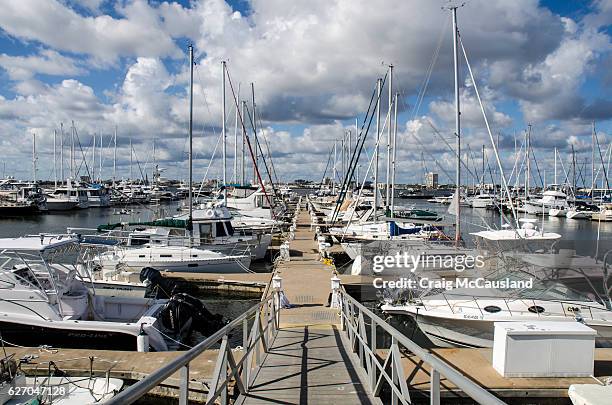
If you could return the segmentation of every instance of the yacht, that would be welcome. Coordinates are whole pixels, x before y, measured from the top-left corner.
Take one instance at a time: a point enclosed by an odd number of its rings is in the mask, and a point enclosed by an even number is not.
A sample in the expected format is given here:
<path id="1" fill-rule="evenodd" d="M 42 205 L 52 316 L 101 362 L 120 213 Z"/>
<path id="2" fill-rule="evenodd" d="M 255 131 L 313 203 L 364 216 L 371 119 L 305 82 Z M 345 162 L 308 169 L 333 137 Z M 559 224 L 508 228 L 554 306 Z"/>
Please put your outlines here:
<path id="1" fill-rule="evenodd" d="M 549 189 L 545 191 L 540 199 L 530 200 L 525 201 L 524 208 L 525 212 L 532 215 L 542 215 L 565 216 L 566 212 L 570 207 L 568 201 L 567 195 L 556 186 L 549 186 Z"/>
<path id="2" fill-rule="evenodd" d="M 48 206 L 50 210 L 62 210 L 76 208 L 81 209 L 85 209 L 89 207 L 89 201 L 86 189 L 75 185 L 69 180 L 65 186 L 58 187 L 52 192 L 47 194 L 47 199 L 52 203 Z M 75 201 L 76 205 L 72 206 Z"/>
<path id="3" fill-rule="evenodd" d="M 458 288 L 448 292 L 442 292 L 406 302 L 387 302 L 381 306 L 386 314 L 409 316 L 413 318 L 423 333 L 435 344 L 442 347 L 493 347 L 494 322 L 560 321 L 565 322 L 581 322 L 597 331 L 596 342 L 597 346 L 609 346 L 612 342 L 612 311 L 602 303 L 569 289 L 560 283 L 535 281 L 532 288 L 525 288 L 512 293 L 507 288 Z"/>
<path id="4" fill-rule="evenodd" d="M 0 289 L 0 327 L 3 339 L 31 347 L 50 345 L 54 347 L 114 350 L 138 350 L 138 337 L 147 334 L 150 350 L 163 351 L 177 348 L 176 342 L 188 338 L 192 329 L 204 330 L 213 319 L 199 319 L 201 310 L 192 311 L 180 302 L 181 297 L 163 300 L 107 296 L 98 295 L 89 290 L 83 279 L 86 269 L 80 261 L 82 252 L 79 240 L 69 235 L 41 235 L 0 239 L 0 282 L 4 287 Z M 187 311 L 180 315 L 177 311 Z"/>
<path id="5" fill-rule="evenodd" d="M 85 188 L 87 194 L 89 207 L 100 207 L 104 208 L 106 207 L 110 207 L 111 203 L 110 198 L 110 194 L 107 188 L 102 185 L 98 184 L 93 184 Z"/>
<path id="6" fill-rule="evenodd" d="M 164 271 L 177 272 L 204 273 L 242 273 L 249 272 L 251 257 L 249 252 L 238 252 L 228 255 L 210 250 L 195 247 L 179 246 L 153 246 L 147 245 L 138 248 L 117 246 L 94 257 L 91 263 L 100 267 L 102 271 L 119 272 L 139 272 L 146 267 L 153 267 Z"/>
<path id="7" fill-rule="evenodd" d="M 527 251 L 549 250 L 555 242 L 561 239 L 562 235 L 538 229 L 537 223 L 537 219 L 529 218 L 519 218 L 520 228 L 514 229 L 508 224 L 504 224 L 501 230 L 488 230 L 470 233 L 474 238 L 475 244 L 482 250 L 497 253 L 495 252 L 516 250 Z"/>
<path id="8" fill-rule="evenodd" d="M 593 214 L 598 212 L 599 208 L 595 205 L 582 201 L 577 200 L 566 212 L 566 217 L 569 219 L 590 219 Z"/>
<path id="9" fill-rule="evenodd" d="M 604 204 L 600 206 L 599 207 L 599 211 L 597 212 L 593 212 L 591 216 L 591 220 L 605 222 L 612 221 L 612 204 L 607 203 L 609 204 Z"/>
<path id="10" fill-rule="evenodd" d="M 495 204 L 495 196 L 491 194 L 485 193 L 481 193 L 477 195 L 476 195 L 470 200 L 470 204 L 472 208 L 487 208 Z"/>

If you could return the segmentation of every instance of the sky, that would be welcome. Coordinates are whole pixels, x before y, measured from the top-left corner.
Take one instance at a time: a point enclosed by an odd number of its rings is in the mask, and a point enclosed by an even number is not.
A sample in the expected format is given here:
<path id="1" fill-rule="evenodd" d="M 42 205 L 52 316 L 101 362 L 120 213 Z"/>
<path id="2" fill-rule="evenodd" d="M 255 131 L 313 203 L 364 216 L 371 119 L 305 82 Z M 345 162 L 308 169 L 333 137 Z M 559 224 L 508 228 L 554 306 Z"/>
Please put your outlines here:
<path id="1" fill-rule="evenodd" d="M 3 175 L 33 178 L 32 149 L 36 138 L 37 179 L 60 177 L 60 133 L 64 132 L 64 175 L 68 176 L 71 125 L 78 136 L 74 171 L 98 175 L 102 151 L 102 178 L 113 176 L 113 132 L 117 131 L 117 178 L 129 177 L 131 159 L 133 176 L 151 176 L 154 162 L 164 169 L 166 178 L 187 178 L 189 98 L 188 44 L 194 45 L 194 179 L 222 176 L 222 61 L 226 62 L 229 74 L 226 84 L 227 181 L 234 180 L 235 100 L 247 100 L 250 107 L 253 82 L 262 147 L 270 152 L 277 177 L 283 182 L 299 178 L 320 181 L 337 139 L 337 157 L 345 131 L 355 132 L 355 118 L 361 127 L 378 77 L 384 77 L 391 63 L 394 67 L 392 93 L 399 93 L 396 162 L 398 182 L 422 182 L 425 170 L 439 172 L 441 183 L 454 179 L 454 119 L 451 15 L 445 0 L 197 0 L 180 2 L 124 0 L 4 0 L 0 20 L 0 169 Z M 580 177 L 590 169 L 592 125 L 594 121 L 602 155 L 596 160 L 607 163 L 612 131 L 612 0 L 467 0 L 458 10 L 458 30 L 477 84 L 475 89 L 462 55 L 459 74 L 462 127 L 462 158 L 472 173 L 481 167 L 481 150 L 484 144 L 490 172 L 498 172 L 475 90 L 479 91 L 506 177 L 515 182 L 518 167 L 524 166 L 521 149 L 525 132 L 531 124 L 531 144 L 538 172 L 532 174 L 535 183 L 554 182 L 554 150 L 558 150 L 558 183 L 571 169 L 573 147 Z M 373 152 L 376 134 L 373 124 L 359 163 L 363 177 Z M 381 172 L 386 172 L 386 124 L 381 141 Z M 384 122 L 388 106 L 388 80 L 383 91 L 381 113 Z M 92 149 L 94 135 L 97 145 L 95 162 Z M 467 174 L 463 182 L 474 181 Z"/>

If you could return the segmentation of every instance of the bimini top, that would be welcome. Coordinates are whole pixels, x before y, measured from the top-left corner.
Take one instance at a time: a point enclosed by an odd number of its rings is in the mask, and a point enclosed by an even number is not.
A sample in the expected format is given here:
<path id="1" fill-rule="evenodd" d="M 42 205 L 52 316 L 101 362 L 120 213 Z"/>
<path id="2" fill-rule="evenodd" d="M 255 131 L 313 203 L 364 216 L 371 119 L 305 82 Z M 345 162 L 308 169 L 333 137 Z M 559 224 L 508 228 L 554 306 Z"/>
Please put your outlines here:
<path id="1" fill-rule="evenodd" d="M 0 238 L 0 251 L 6 250 L 15 251 L 37 251 L 42 252 L 55 249 L 70 244 L 74 244 L 80 241 L 76 238 L 66 235 L 40 235 L 34 235 L 16 238 Z"/>

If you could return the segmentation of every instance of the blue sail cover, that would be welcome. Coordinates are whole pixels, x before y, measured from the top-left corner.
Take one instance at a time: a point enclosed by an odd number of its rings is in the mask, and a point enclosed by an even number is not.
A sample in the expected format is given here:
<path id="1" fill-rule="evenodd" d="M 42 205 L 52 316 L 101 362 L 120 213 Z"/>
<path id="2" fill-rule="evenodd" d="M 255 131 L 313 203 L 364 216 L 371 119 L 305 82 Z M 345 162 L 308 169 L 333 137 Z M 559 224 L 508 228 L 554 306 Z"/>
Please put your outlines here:
<path id="1" fill-rule="evenodd" d="M 390 236 L 396 236 L 410 234 L 414 234 L 418 233 L 421 229 L 421 227 L 405 228 L 403 228 L 397 225 L 395 221 L 391 221 L 389 222 L 390 232 Z"/>

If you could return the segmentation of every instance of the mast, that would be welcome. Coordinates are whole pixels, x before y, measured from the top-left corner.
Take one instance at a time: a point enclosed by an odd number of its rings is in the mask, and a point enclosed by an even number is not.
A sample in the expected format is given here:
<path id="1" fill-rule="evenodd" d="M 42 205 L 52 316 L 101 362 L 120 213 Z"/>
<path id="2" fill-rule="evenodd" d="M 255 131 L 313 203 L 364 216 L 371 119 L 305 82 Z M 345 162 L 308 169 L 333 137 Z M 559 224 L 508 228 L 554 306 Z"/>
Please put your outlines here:
<path id="1" fill-rule="evenodd" d="M 65 179 L 64 174 L 64 160 L 63 156 L 64 148 L 64 139 L 63 124 L 61 121 L 60 126 L 60 172 L 61 182 L 63 183 Z"/>
<path id="2" fill-rule="evenodd" d="M 157 179 L 158 171 L 156 161 L 156 140 L 157 139 L 153 138 L 153 170 L 154 168 L 153 177 L 153 184 L 156 185 L 157 183 Z"/>
<path id="3" fill-rule="evenodd" d="M 246 174 L 245 165 L 245 155 L 246 133 L 246 129 L 245 125 L 242 125 L 242 140 L 241 163 L 241 185 L 245 185 L 245 172 Z M 247 102 L 244 99 L 242 102 L 242 117 L 244 117 Z"/>
<path id="4" fill-rule="evenodd" d="M 53 161 L 54 181 L 54 188 L 57 188 L 57 175 L 56 148 L 56 143 L 57 133 L 56 129 L 54 129 L 53 134 Z"/>
<path id="5" fill-rule="evenodd" d="M 233 179 L 234 183 L 238 183 L 238 111 L 239 107 L 237 104 L 235 111 L 235 120 L 234 143 L 234 150 L 233 175 Z M 239 85 L 238 94 L 238 98 L 239 100 L 240 87 Z"/>
<path id="6" fill-rule="evenodd" d="M 191 247 L 191 238 L 193 235 L 192 223 L 193 213 L 193 204 L 192 200 L 193 194 L 192 188 L 193 178 L 193 169 L 192 165 L 193 151 L 193 67 L 194 63 L 193 50 L 193 46 L 189 44 L 189 63 L 190 67 L 189 106 L 189 180 L 188 185 L 189 189 L 188 196 L 189 203 L 188 208 L 188 219 L 187 228 L 189 232 L 190 240 L 189 244 Z"/>
<path id="7" fill-rule="evenodd" d="M 225 84 L 226 66 L 226 62 L 222 60 L 222 120 L 223 156 L 223 170 L 222 174 L 223 178 L 223 188 L 224 204 L 227 205 L 227 170 L 226 137 L 226 88 Z"/>
<path id="8" fill-rule="evenodd" d="M 594 198 L 595 180 L 595 125 L 593 120 L 592 125 L 592 139 L 591 168 L 591 200 L 592 202 Z"/>
<path id="9" fill-rule="evenodd" d="M 114 142 L 113 161 L 113 186 L 115 185 L 116 177 L 116 168 L 117 148 L 117 126 L 115 126 L 114 137 Z"/>
<path id="10" fill-rule="evenodd" d="M 393 66 L 391 63 L 389 66 L 389 77 L 388 100 L 388 116 L 389 118 L 387 136 L 387 162 L 386 179 L 385 202 L 385 207 L 389 207 L 390 203 L 390 189 L 391 167 L 391 141 L 392 133 L 391 116 L 391 112 L 393 101 Z"/>
<path id="11" fill-rule="evenodd" d="M 102 182 L 102 178 L 101 180 L 102 174 L 102 165 L 103 149 L 102 144 L 103 146 L 103 136 L 101 132 L 100 134 L 100 139 L 99 146 L 100 144 L 99 151 L 99 163 L 98 180 L 101 184 Z"/>
<path id="12" fill-rule="evenodd" d="M 482 172 L 481 189 L 481 193 L 482 193 L 484 189 L 485 179 L 485 146 L 483 143 L 482 148 Z"/>
<path id="13" fill-rule="evenodd" d="M 73 180 L 75 176 L 74 171 L 74 121 L 72 121 L 71 131 L 71 135 L 70 156 L 70 176 Z"/>
<path id="14" fill-rule="evenodd" d="M 258 135 L 257 130 L 256 109 L 255 98 L 254 87 L 254 83 L 251 82 L 252 97 L 253 117 L 254 142 L 254 152 L 253 175 L 253 183 L 257 183 L 257 177 L 258 155 Z"/>
<path id="15" fill-rule="evenodd" d="M 332 193 L 335 194 L 336 188 L 336 179 L 337 151 L 337 139 L 334 139 L 334 161 L 332 173 Z"/>
<path id="16" fill-rule="evenodd" d="M 130 150 L 130 159 L 129 176 L 131 182 L 133 178 L 133 155 L 132 138 L 130 134 L 129 144 Z"/>
<path id="17" fill-rule="evenodd" d="M 554 150 L 554 183 L 555 185 L 558 184 L 557 180 L 557 147 L 555 147 Z"/>
<path id="18" fill-rule="evenodd" d="M 397 130 L 397 115 L 398 105 L 399 93 L 395 93 L 394 112 L 394 122 L 392 144 L 392 160 L 391 183 L 392 187 L 391 192 L 391 217 L 394 217 L 394 207 L 395 184 L 396 162 L 396 152 Z"/>
<path id="19" fill-rule="evenodd" d="M 36 183 L 37 179 L 36 180 L 37 175 L 36 158 L 36 135 L 37 134 L 33 133 L 33 141 L 32 158 L 33 178 L 33 182 Z"/>
<path id="20" fill-rule="evenodd" d="M 575 153 L 573 144 L 571 144 L 572 150 L 572 160 L 573 164 L 572 175 L 572 188 L 574 196 L 576 195 L 576 164 Z"/>
<path id="21" fill-rule="evenodd" d="M 89 180 L 95 183 L 95 170 L 96 164 L 95 166 L 96 146 L 96 135 L 94 132 L 93 136 L 93 140 L 92 157 L 92 168 L 93 178 Z"/>
<path id="22" fill-rule="evenodd" d="M 455 95 L 455 125 L 456 147 L 456 192 L 457 200 L 455 203 L 456 229 L 455 234 L 455 241 L 457 245 L 461 238 L 460 203 L 461 169 L 460 163 L 461 157 L 461 143 L 460 120 L 460 107 L 459 84 L 459 70 L 458 47 L 457 7 L 453 6 L 451 9 L 452 14 L 453 36 L 454 87 Z"/>
<path id="23" fill-rule="evenodd" d="M 374 180 L 374 221 L 376 221 L 378 212 L 378 174 L 379 150 L 380 128 L 380 107 L 381 85 L 382 79 L 378 78 L 377 81 L 377 97 L 376 112 L 377 116 L 376 125 L 376 134 L 375 157 Z"/>
<path id="24" fill-rule="evenodd" d="M 527 167 L 526 188 L 526 197 L 529 198 L 530 178 L 530 142 L 531 128 L 532 128 L 531 124 L 528 124 L 528 128 L 526 144 L 526 151 L 527 161 L 526 163 Z"/>

